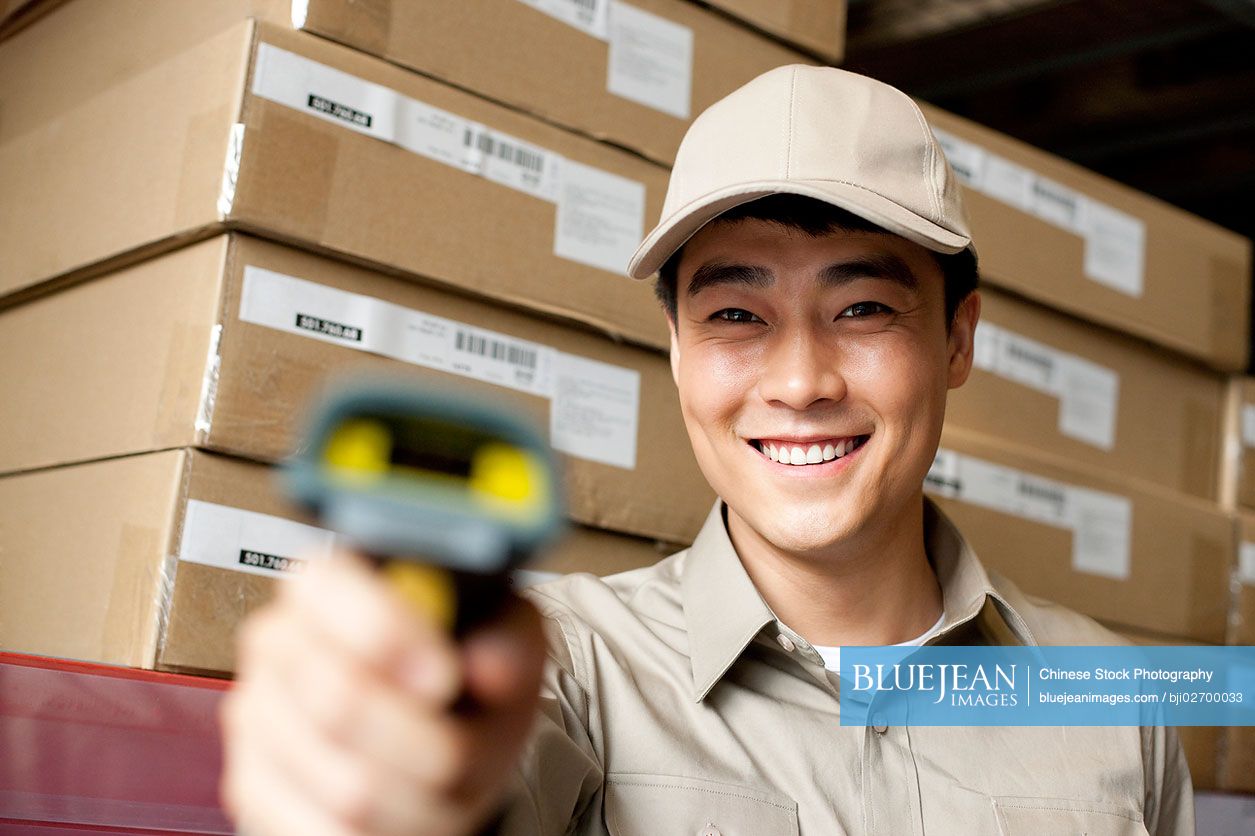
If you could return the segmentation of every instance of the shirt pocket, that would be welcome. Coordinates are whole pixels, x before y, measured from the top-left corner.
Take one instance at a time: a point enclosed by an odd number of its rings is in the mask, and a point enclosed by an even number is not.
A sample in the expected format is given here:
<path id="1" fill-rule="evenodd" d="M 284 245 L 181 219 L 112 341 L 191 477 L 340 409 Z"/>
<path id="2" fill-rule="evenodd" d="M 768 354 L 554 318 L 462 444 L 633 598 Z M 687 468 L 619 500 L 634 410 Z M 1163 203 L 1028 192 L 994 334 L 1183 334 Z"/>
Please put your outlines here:
<path id="1" fill-rule="evenodd" d="M 606 827 L 611 836 L 763 836 L 795 836 L 798 832 L 796 801 L 751 787 L 703 779 L 636 773 L 610 773 L 605 780 L 604 810 Z"/>
<path id="2" fill-rule="evenodd" d="M 1148 836 L 1140 811 L 1118 803 L 1051 798 L 994 796 L 994 807 L 1001 836 L 1097 836 Z"/>

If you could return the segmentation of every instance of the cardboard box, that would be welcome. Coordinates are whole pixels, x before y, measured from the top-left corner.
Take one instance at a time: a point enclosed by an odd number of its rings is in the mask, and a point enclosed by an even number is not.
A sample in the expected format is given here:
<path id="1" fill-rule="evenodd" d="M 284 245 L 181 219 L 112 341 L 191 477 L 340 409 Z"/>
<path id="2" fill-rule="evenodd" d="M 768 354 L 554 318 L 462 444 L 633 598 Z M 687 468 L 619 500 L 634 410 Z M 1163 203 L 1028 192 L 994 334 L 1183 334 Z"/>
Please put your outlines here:
<path id="1" fill-rule="evenodd" d="M 312 525 L 279 496 L 270 467 L 194 450 L 178 449 L 0 477 L 0 531 L 4 532 L 5 561 L 0 562 L 0 642 L 6 650 L 155 669 L 221 673 L 232 671 L 235 628 L 248 613 L 269 599 L 285 570 L 257 566 L 250 556 L 267 556 L 269 565 L 299 569 L 301 559 L 328 547 L 333 535 Z M 562 566 L 597 572 L 646 565 L 657 560 L 660 550 L 654 543 L 578 526 L 538 567 Z"/>
<path id="2" fill-rule="evenodd" d="M 0 143 L 0 171 L 7 199 L 0 204 L 0 295 L 31 291 L 54 277 L 81 278 L 226 229 L 244 229 L 409 275 L 417 275 L 531 309 L 585 323 L 606 333 L 661 348 L 667 344 L 666 325 L 648 286 L 621 274 L 647 223 L 659 214 L 667 171 L 635 155 L 577 135 L 383 61 L 307 34 L 249 21 L 122 79 L 84 100 L 59 96 L 56 73 L 68 69 L 34 61 L 16 76 L 59 104 L 36 119 L 21 108 L 9 123 L 9 84 L 5 88 L 6 135 Z"/>
<path id="3" fill-rule="evenodd" d="M 1255 727 L 1230 727 L 1223 729 L 1219 744 L 1219 763 L 1217 771 L 1217 789 L 1236 792 L 1255 793 Z"/>
<path id="4" fill-rule="evenodd" d="M 1255 378 L 1234 376 L 1227 381 L 1223 421 L 1221 456 L 1219 464 L 1219 500 L 1224 507 L 1232 510 L 1255 509 Z"/>
<path id="5" fill-rule="evenodd" d="M 1243 371 L 1247 366 L 1251 269 L 1251 242 L 1237 234 L 1056 157 L 954 115 L 920 103 L 965 190 L 965 200 L 984 280 L 1071 314 L 1135 335 L 1196 359 L 1220 371 Z"/>
<path id="6" fill-rule="evenodd" d="M 975 367 L 965 385 L 949 394 L 946 420 L 951 424 L 1119 474 L 1213 501 L 1218 497 L 1215 481 L 1222 443 L 1220 431 L 1224 378 L 1150 345 L 1089 324 L 991 288 L 982 289 L 982 312 L 976 335 Z"/>
<path id="7" fill-rule="evenodd" d="M 1229 614 L 1226 643 L 1230 645 L 1255 645 L 1255 512 L 1240 508 L 1233 518 L 1236 534 L 1236 541 L 1230 581 Z M 1222 790 L 1255 793 L 1255 728 L 1249 727 L 1225 728 L 1220 739 L 1217 788 Z M 1234 379 L 1238 389 L 1245 388 L 1246 379 Z"/>
<path id="8" fill-rule="evenodd" d="M 1230 587 L 1230 610 L 1227 643 L 1231 645 L 1255 645 L 1255 512 L 1243 510 L 1235 516 L 1236 536 L 1237 540 Z"/>
<path id="9" fill-rule="evenodd" d="M 668 360 L 662 355 L 436 287 L 371 271 L 263 240 L 235 234 L 220 236 L 0 312 L 0 378 L 6 381 L 6 397 L 0 400 L 0 473 L 175 447 L 197 446 L 261 461 L 277 461 L 293 449 L 307 403 L 334 373 L 390 369 L 410 374 L 418 382 L 451 387 L 510 403 L 548 429 L 550 442 L 562 453 L 570 513 L 576 520 L 594 526 L 677 542 L 691 538 L 704 522 L 714 498 L 696 465 L 683 424 Z"/>
<path id="10" fill-rule="evenodd" d="M 784 64 L 811 62 L 810 58 L 686 0 L 600 0 L 587 4 L 533 0 L 461 0 L 455 3 L 329 0 L 221 0 L 210 3 L 152 3 L 145 0 L 88 0 L 61 11 L 32 34 L 25 49 L 58 49 L 54 41 L 81 42 L 90 30 L 109 31 L 108 44 L 91 44 L 69 84 L 90 87 L 101 70 L 118 72 L 135 66 L 137 56 L 150 63 L 251 17 L 310 32 L 531 113 L 581 133 L 627 147 L 661 164 L 670 165 L 689 120 L 715 101 L 765 71 Z"/>
<path id="11" fill-rule="evenodd" d="M 1235 539 L 1231 520 L 1215 505 L 990 438 L 947 427 L 925 485 L 968 540 L 985 566 L 1010 578 L 1025 591 L 1113 624 L 1216 644 L 1224 642 L 1227 611 L 1226 592 Z"/>
<path id="12" fill-rule="evenodd" d="M 669 166 L 690 120 L 720 98 L 769 69 L 786 64 L 811 62 L 807 57 L 684 0 L 601 0 L 591 3 L 546 3 L 541 0 L 464 0 L 449 5 L 396 1 L 366 5 L 339 0 L 309 0 L 302 28 L 532 112 L 589 135 L 622 145 Z M 844 21 L 834 19 L 839 50 Z"/>
<path id="13" fill-rule="evenodd" d="M 1177 731 L 1189 765 L 1194 790 L 1213 790 L 1218 788 L 1217 771 L 1222 738 L 1233 729 L 1213 726 L 1177 726 Z M 1197 642 L 1154 634 L 1117 629 L 1121 636 L 1133 644 L 1156 646 L 1203 646 Z"/>
<path id="14" fill-rule="evenodd" d="M 834 65 L 840 64 L 844 56 L 846 21 L 846 0 L 698 0 L 719 9 L 817 56 Z"/>

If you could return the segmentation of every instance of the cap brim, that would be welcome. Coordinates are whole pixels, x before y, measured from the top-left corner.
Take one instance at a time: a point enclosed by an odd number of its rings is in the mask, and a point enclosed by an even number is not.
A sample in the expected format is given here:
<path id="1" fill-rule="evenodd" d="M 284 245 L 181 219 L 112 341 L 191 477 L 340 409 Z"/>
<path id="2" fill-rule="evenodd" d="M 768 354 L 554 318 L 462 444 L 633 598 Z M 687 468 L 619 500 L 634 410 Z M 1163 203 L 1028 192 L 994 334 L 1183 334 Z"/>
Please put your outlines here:
<path id="1" fill-rule="evenodd" d="M 655 227 L 646 237 L 629 262 L 628 275 L 636 279 L 645 279 L 656 273 L 663 263 L 707 223 L 735 206 L 775 194 L 793 194 L 823 201 L 845 210 L 933 251 L 948 254 L 958 253 L 972 246 L 969 238 L 946 229 L 876 193 L 850 183 L 820 180 L 804 181 L 760 181 L 740 184 L 710 193 L 685 205 Z"/>

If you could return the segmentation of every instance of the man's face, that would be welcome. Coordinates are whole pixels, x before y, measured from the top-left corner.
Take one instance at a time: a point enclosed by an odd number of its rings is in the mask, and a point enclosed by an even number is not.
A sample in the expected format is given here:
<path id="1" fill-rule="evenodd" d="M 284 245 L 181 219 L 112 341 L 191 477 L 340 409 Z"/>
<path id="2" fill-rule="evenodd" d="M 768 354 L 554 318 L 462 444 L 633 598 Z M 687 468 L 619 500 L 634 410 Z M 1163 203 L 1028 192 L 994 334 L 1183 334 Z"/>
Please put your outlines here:
<path id="1" fill-rule="evenodd" d="M 943 274 L 931 254 L 919 245 L 886 233 L 840 232 L 816 238 L 766 221 L 744 220 L 709 224 L 686 244 L 677 267 L 677 329 L 672 334 L 672 365 L 686 425 L 699 466 L 733 514 L 769 543 L 792 553 L 813 552 L 899 522 L 915 508 L 940 438 L 947 390 L 963 383 L 970 368 L 972 336 L 980 305 L 975 293 L 960 309 L 949 335 L 946 330 Z"/>

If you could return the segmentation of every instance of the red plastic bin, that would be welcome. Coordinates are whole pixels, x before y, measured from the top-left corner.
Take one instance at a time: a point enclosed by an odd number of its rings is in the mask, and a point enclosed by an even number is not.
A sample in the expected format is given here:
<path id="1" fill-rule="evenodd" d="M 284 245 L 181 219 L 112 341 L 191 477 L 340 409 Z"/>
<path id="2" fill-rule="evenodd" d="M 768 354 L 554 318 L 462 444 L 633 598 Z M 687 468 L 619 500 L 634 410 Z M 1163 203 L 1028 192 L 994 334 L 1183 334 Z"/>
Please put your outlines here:
<path id="1" fill-rule="evenodd" d="M 218 782 L 222 763 L 216 708 L 229 682 L 0 652 L 0 834 L 15 836 L 76 832 L 127 834 L 230 834 L 235 831 L 218 805 Z"/>

